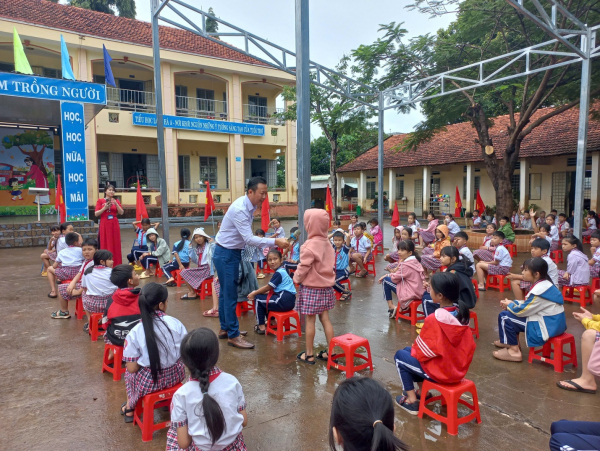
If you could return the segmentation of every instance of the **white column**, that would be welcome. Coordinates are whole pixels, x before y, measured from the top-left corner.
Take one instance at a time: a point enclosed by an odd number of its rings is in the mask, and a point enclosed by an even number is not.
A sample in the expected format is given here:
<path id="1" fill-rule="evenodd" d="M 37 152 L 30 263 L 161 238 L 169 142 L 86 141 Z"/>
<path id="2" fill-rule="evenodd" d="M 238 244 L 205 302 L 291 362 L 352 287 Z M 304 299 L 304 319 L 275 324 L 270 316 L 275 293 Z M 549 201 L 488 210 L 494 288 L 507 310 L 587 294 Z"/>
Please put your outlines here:
<path id="1" fill-rule="evenodd" d="M 592 155 L 592 174 L 594 175 L 591 180 L 591 210 L 598 212 L 600 209 L 600 180 L 598 175 L 600 174 L 600 153 L 594 152 Z"/>
<path id="2" fill-rule="evenodd" d="M 393 169 L 389 169 L 388 174 L 388 183 L 389 185 L 388 189 L 389 209 L 393 209 L 396 198 L 396 179 L 395 170 Z"/>
<path id="3" fill-rule="evenodd" d="M 424 165 L 423 170 L 423 213 L 428 212 L 430 209 L 431 185 L 431 168 Z"/>
<path id="4" fill-rule="evenodd" d="M 463 193 L 463 196 L 465 196 L 465 203 L 464 207 L 468 213 L 473 211 L 475 193 L 474 188 L 474 167 L 472 163 L 469 163 L 465 166 L 467 167 L 466 178 L 466 193 Z"/>
<path id="5" fill-rule="evenodd" d="M 530 195 L 529 190 L 529 167 L 528 163 L 526 159 L 520 159 L 520 197 L 519 202 L 520 208 L 524 210 L 528 208 L 529 204 L 529 199 Z"/>
<path id="6" fill-rule="evenodd" d="M 342 206 L 342 180 L 343 176 L 339 173 L 336 173 L 336 188 L 337 186 L 336 193 L 336 207 L 338 206 Z"/>
<path id="7" fill-rule="evenodd" d="M 362 209 L 364 212 L 367 201 L 366 200 L 366 173 L 363 171 L 361 171 L 359 176 L 358 185 L 358 204 Z"/>

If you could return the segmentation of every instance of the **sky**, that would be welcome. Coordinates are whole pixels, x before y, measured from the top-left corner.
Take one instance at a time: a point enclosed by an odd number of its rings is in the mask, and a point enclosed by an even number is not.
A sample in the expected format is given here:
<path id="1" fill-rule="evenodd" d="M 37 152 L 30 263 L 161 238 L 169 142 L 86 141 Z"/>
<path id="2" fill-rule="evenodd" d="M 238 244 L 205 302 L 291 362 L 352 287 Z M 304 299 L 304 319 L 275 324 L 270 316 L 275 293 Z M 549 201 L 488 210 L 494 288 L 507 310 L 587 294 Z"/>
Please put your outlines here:
<path id="1" fill-rule="evenodd" d="M 333 69 L 340 58 L 362 44 L 371 44 L 381 35 L 378 31 L 380 24 L 404 22 L 404 26 L 409 32 L 407 38 L 427 33 L 434 33 L 440 28 L 447 27 L 454 18 L 453 13 L 434 18 L 416 11 L 409 11 L 405 8 L 412 0 L 382 0 L 372 1 L 342 0 L 314 1 L 310 1 L 310 60 Z M 189 4 L 205 11 L 212 6 L 217 17 L 290 50 L 295 51 L 295 0 L 218 0 L 186 0 Z M 385 132 L 409 132 L 423 119 L 418 109 L 406 115 L 400 114 L 392 109 L 385 112 L 384 123 Z M 150 21 L 150 2 L 146 0 L 135 0 L 138 20 Z M 312 125 L 311 134 L 314 139 L 321 134 L 319 127 Z M 180 23 L 183 21 L 170 11 L 164 15 L 170 18 L 177 18 Z"/>

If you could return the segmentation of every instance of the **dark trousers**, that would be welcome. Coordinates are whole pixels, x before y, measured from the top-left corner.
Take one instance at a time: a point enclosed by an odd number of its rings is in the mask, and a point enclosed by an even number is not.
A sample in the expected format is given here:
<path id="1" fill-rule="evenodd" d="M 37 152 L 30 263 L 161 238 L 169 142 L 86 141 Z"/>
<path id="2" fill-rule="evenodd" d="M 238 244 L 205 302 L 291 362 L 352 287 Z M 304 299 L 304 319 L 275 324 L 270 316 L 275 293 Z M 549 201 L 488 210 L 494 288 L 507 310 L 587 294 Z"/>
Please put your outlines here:
<path id="1" fill-rule="evenodd" d="M 239 267 L 241 260 L 241 250 L 235 249 L 227 249 L 217 245 L 215 248 L 213 256 L 213 264 L 219 279 L 221 289 L 219 295 L 219 317 L 221 330 L 227 331 L 228 337 L 231 339 L 239 336 L 239 324 L 236 312 L 238 292 Z"/>
<path id="2" fill-rule="evenodd" d="M 142 266 L 144 269 L 148 269 L 150 265 L 155 265 L 155 267 L 158 263 L 158 258 L 153 256 L 148 256 L 141 258 L 140 262 Z"/>
<path id="3" fill-rule="evenodd" d="M 600 450 L 600 422 L 570 421 L 566 420 L 563 420 L 552 423 L 551 428 L 550 451 L 579 451 Z"/>
<path id="4" fill-rule="evenodd" d="M 416 382 L 421 382 L 426 379 L 431 381 L 432 380 L 423 370 L 419 361 L 415 358 L 411 356 L 411 348 L 410 346 L 396 352 L 394 358 L 400 378 L 402 382 L 405 391 L 410 391 L 415 389 L 414 384 Z"/>
<path id="5" fill-rule="evenodd" d="M 503 311 L 499 313 L 498 320 L 500 342 L 506 344 L 515 346 L 519 344 L 518 337 L 519 333 L 525 332 L 526 324 L 526 319 L 518 317 L 510 312 L 508 311 Z"/>
<path id="6" fill-rule="evenodd" d="M 178 260 L 174 260 L 162 266 L 162 269 L 167 278 L 171 278 L 172 276 L 171 272 L 179 269 L 179 265 L 177 261 Z M 189 262 L 181 262 L 185 269 L 189 267 Z"/>
<path id="7" fill-rule="evenodd" d="M 339 270 L 341 269 L 336 269 L 336 276 L 335 283 L 333 287 L 336 291 L 340 293 L 344 293 L 346 291 L 346 287 L 344 286 L 339 283 L 343 280 L 348 279 L 349 275 L 348 271 L 347 269 Z"/>
<path id="8" fill-rule="evenodd" d="M 127 255 L 127 258 L 130 263 L 134 263 L 139 260 L 139 256 L 144 253 L 148 251 L 148 247 L 146 246 L 133 246 L 131 250 L 130 254 Z"/>
<path id="9" fill-rule="evenodd" d="M 388 274 L 383 280 L 382 285 L 384 293 L 384 300 L 387 301 L 392 301 L 393 299 L 392 295 L 397 294 L 396 290 L 397 286 L 398 285 L 393 282 L 392 282 L 391 278 Z"/>
<path id="10" fill-rule="evenodd" d="M 287 291 L 283 291 L 273 294 L 268 303 L 268 310 L 276 312 L 287 312 L 293 310 L 295 306 L 296 295 L 293 294 Z M 261 294 L 256 296 L 255 300 L 256 308 L 256 317 L 259 325 L 264 325 L 267 312 L 267 294 Z"/>

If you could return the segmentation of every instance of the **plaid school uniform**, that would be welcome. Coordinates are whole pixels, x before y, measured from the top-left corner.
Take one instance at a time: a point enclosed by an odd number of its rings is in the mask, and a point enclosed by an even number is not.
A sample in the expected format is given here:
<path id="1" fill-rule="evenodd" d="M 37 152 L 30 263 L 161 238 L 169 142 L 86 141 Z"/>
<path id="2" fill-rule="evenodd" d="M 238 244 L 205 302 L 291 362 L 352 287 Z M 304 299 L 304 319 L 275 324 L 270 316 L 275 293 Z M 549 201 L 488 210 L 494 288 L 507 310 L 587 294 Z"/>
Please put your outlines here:
<path id="1" fill-rule="evenodd" d="M 435 271 L 441 267 L 441 263 L 440 259 L 435 257 L 432 255 L 421 256 L 421 263 L 424 268 L 428 270 Z"/>
<path id="2" fill-rule="evenodd" d="M 64 267 L 62 266 L 55 269 L 55 273 L 57 280 L 63 281 L 66 280 L 71 280 L 78 274 L 80 267 L 78 266 L 66 266 Z"/>
<path id="3" fill-rule="evenodd" d="M 69 301 L 70 301 L 76 298 L 71 295 L 67 292 L 67 291 L 69 284 L 70 283 L 62 283 L 58 285 L 58 290 L 60 295 L 64 300 Z M 75 290 L 80 290 L 81 288 L 81 284 L 79 281 L 75 286 Z"/>
<path id="4" fill-rule="evenodd" d="M 158 374 L 156 383 L 153 381 L 150 367 L 143 367 L 135 373 L 125 372 L 125 384 L 130 408 L 134 408 L 139 400 L 148 394 L 172 387 L 185 379 L 185 368 L 180 359 L 177 363 L 169 367 L 161 369 Z M 135 362 L 138 358 L 131 358 L 123 357 L 123 361 L 128 362 Z"/>
<path id="5" fill-rule="evenodd" d="M 93 295 L 83 294 L 82 297 L 82 303 L 85 311 L 91 313 L 103 313 L 106 308 L 107 301 L 112 295 L 101 296 L 97 296 Z"/>
<path id="6" fill-rule="evenodd" d="M 600 248 L 596 250 L 597 251 L 593 254 L 592 258 L 595 262 L 594 266 L 590 266 L 590 277 L 593 278 L 598 278 L 600 275 Z"/>
<path id="7" fill-rule="evenodd" d="M 48 256 L 50 260 L 55 261 L 57 257 L 57 254 L 56 250 L 50 251 L 47 249 L 46 248 L 45 252 L 47 256 Z"/>
<path id="8" fill-rule="evenodd" d="M 493 261 L 495 249 L 496 248 L 492 247 L 487 249 L 479 249 L 474 251 L 473 254 L 474 258 L 478 258 L 481 261 L 486 262 Z M 482 245 L 484 246 L 488 245 L 491 240 L 491 235 L 485 237 Z"/>
<path id="9" fill-rule="evenodd" d="M 394 263 L 389 263 L 385 268 L 386 271 L 391 272 L 395 271 L 396 267 L 397 269 L 398 263 L 396 262 Z"/>
<path id="10" fill-rule="evenodd" d="M 434 249 L 432 247 L 428 246 L 424 248 L 422 252 L 422 256 L 424 256 L 433 255 L 434 251 Z"/>
<path id="11" fill-rule="evenodd" d="M 334 290 L 332 287 L 324 288 L 314 288 L 300 285 L 296 302 L 295 310 L 301 314 L 314 315 L 323 313 L 334 308 L 336 300 Z"/>
<path id="12" fill-rule="evenodd" d="M 511 267 L 496 265 L 490 265 L 492 264 L 488 265 L 488 274 L 491 275 L 508 275 L 510 271 Z"/>
<path id="13" fill-rule="evenodd" d="M 435 241 L 435 236 L 434 232 L 426 231 L 420 231 L 419 234 L 421 238 L 422 238 L 424 243 L 429 244 Z"/>
<path id="14" fill-rule="evenodd" d="M 203 281 L 211 277 L 210 270 L 210 265 L 207 264 L 203 265 L 199 264 L 202 260 L 202 255 L 206 245 L 201 246 L 197 246 L 194 250 L 196 254 L 198 261 L 198 267 L 185 269 L 179 273 L 184 281 L 192 288 L 195 290 L 199 289 Z"/>

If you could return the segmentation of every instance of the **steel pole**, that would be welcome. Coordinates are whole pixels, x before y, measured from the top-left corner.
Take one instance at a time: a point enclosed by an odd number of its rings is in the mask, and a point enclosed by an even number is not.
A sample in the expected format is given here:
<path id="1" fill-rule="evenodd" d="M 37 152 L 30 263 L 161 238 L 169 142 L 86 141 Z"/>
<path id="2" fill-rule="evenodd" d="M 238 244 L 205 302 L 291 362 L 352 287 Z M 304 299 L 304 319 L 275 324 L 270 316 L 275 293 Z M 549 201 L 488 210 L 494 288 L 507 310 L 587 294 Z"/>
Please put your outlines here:
<path id="1" fill-rule="evenodd" d="M 380 228 L 382 232 L 382 238 L 384 231 L 383 223 L 384 211 L 384 194 L 383 196 L 384 188 L 384 96 L 382 91 L 379 94 L 378 123 L 378 194 L 378 219 Z"/>
<path id="2" fill-rule="evenodd" d="M 161 196 L 161 214 L 163 230 L 163 238 L 170 244 L 169 235 L 168 198 L 167 187 L 165 144 L 162 96 L 161 66 L 159 36 L 158 16 L 159 0 L 152 0 L 152 41 L 153 53 L 154 75 L 157 128 L 157 140 L 159 167 L 160 194 Z"/>
<path id="3" fill-rule="evenodd" d="M 311 201 L 311 176 L 310 143 L 310 81 L 309 58 L 309 0 L 296 0 L 295 6 L 296 34 L 296 79 L 297 101 L 297 151 L 298 173 L 298 188 L 297 192 L 298 202 L 298 221 L 301 232 L 300 242 L 303 243 L 306 238 L 303 217 L 304 211 L 310 207 Z"/>

